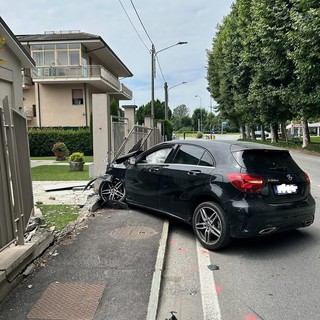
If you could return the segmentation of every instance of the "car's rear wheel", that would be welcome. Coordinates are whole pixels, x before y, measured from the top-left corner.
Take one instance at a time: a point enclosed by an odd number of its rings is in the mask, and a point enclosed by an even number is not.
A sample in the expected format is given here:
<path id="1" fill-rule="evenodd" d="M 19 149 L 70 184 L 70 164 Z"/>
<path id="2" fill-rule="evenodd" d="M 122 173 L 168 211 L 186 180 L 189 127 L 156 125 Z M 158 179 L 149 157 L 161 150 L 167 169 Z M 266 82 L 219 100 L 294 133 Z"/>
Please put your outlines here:
<path id="1" fill-rule="evenodd" d="M 230 234 L 230 229 L 229 225 L 228 220 L 222 208 L 217 204 L 213 202 L 202 202 L 195 210 L 193 216 L 193 229 L 195 234 L 201 243 L 204 247 L 210 250 L 216 250 L 220 249 L 224 247 L 229 243 L 231 239 Z"/>
<path id="2" fill-rule="evenodd" d="M 101 198 L 104 202 L 107 202 L 111 200 L 118 201 L 123 201 L 125 198 L 125 194 L 126 194 L 124 185 L 122 180 L 119 179 L 114 177 L 111 181 L 103 181 L 100 185 L 99 190 L 99 194 Z"/>

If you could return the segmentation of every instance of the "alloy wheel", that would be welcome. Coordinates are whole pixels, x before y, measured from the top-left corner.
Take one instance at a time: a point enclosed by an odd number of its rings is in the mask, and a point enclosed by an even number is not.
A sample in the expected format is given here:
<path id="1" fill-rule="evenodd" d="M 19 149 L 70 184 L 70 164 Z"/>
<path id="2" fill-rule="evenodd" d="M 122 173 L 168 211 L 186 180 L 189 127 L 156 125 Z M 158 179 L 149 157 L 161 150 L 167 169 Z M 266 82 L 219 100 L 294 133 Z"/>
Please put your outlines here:
<path id="1" fill-rule="evenodd" d="M 101 198 L 104 202 L 106 202 L 110 200 L 119 201 L 123 201 L 125 198 L 125 189 L 123 183 L 120 179 L 116 178 L 115 178 L 111 181 L 106 181 L 102 182 L 99 188 L 99 194 Z"/>

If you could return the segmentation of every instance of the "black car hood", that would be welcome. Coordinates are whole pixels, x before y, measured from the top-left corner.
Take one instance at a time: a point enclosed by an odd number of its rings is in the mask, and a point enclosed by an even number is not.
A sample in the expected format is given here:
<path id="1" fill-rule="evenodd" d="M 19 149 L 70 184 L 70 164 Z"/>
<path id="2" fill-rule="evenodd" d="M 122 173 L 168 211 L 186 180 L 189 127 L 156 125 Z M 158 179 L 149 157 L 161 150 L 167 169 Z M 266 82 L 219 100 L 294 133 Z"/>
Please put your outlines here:
<path id="1" fill-rule="evenodd" d="M 130 158 L 133 157 L 135 157 L 144 151 L 140 150 L 134 150 L 136 151 L 129 152 L 129 153 L 114 160 L 115 163 L 119 164 L 124 162 Z"/>

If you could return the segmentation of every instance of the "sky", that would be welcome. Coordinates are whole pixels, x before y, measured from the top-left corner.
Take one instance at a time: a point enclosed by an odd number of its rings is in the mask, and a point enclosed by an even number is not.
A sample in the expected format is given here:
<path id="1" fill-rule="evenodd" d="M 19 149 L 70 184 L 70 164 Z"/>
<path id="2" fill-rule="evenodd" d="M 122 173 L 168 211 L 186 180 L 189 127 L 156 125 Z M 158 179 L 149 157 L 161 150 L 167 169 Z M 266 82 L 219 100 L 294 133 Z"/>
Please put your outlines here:
<path id="1" fill-rule="evenodd" d="M 122 79 L 121 82 L 133 91 L 133 99 L 129 101 L 121 101 L 120 105 L 133 104 L 139 106 L 147 104 L 151 99 L 151 50 L 153 42 L 157 55 L 155 86 L 155 98 L 164 101 L 164 80 L 168 85 L 168 105 L 171 110 L 182 104 L 188 106 L 190 116 L 194 109 L 201 107 L 210 111 L 210 107 L 216 105 L 215 101 L 211 99 L 207 89 L 208 84 L 206 79 L 207 57 L 207 50 L 211 49 L 217 26 L 230 11 L 233 0 L 95 0 L 88 1 L 70 0 L 31 0 L 25 1 L 14 0 L 2 2 L 0 15 L 15 35 L 28 34 L 38 34 L 47 31 L 77 30 L 101 36 L 109 46 L 133 74 L 131 78 Z M 174 45 L 180 41 L 188 41 L 183 45 Z"/>

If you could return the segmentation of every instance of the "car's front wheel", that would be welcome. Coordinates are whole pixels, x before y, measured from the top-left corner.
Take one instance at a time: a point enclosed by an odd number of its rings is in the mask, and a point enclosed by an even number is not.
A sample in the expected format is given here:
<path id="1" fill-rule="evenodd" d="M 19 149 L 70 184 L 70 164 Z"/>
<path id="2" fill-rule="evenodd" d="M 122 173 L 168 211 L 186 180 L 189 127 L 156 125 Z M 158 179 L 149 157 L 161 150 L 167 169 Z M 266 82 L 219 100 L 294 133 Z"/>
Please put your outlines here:
<path id="1" fill-rule="evenodd" d="M 201 243 L 204 247 L 210 250 L 216 250 L 220 249 L 224 247 L 229 243 L 231 239 L 230 234 L 230 229 L 229 225 L 228 220 L 222 208 L 217 204 L 213 202 L 202 202 L 195 210 L 193 216 L 193 229 L 195 234 Z"/>
<path id="2" fill-rule="evenodd" d="M 122 201 L 125 199 L 125 194 L 126 194 L 124 185 L 122 180 L 119 179 L 114 177 L 111 181 L 104 181 L 100 184 L 99 191 L 99 195 L 101 199 L 105 202 L 108 202 L 109 200 Z"/>

